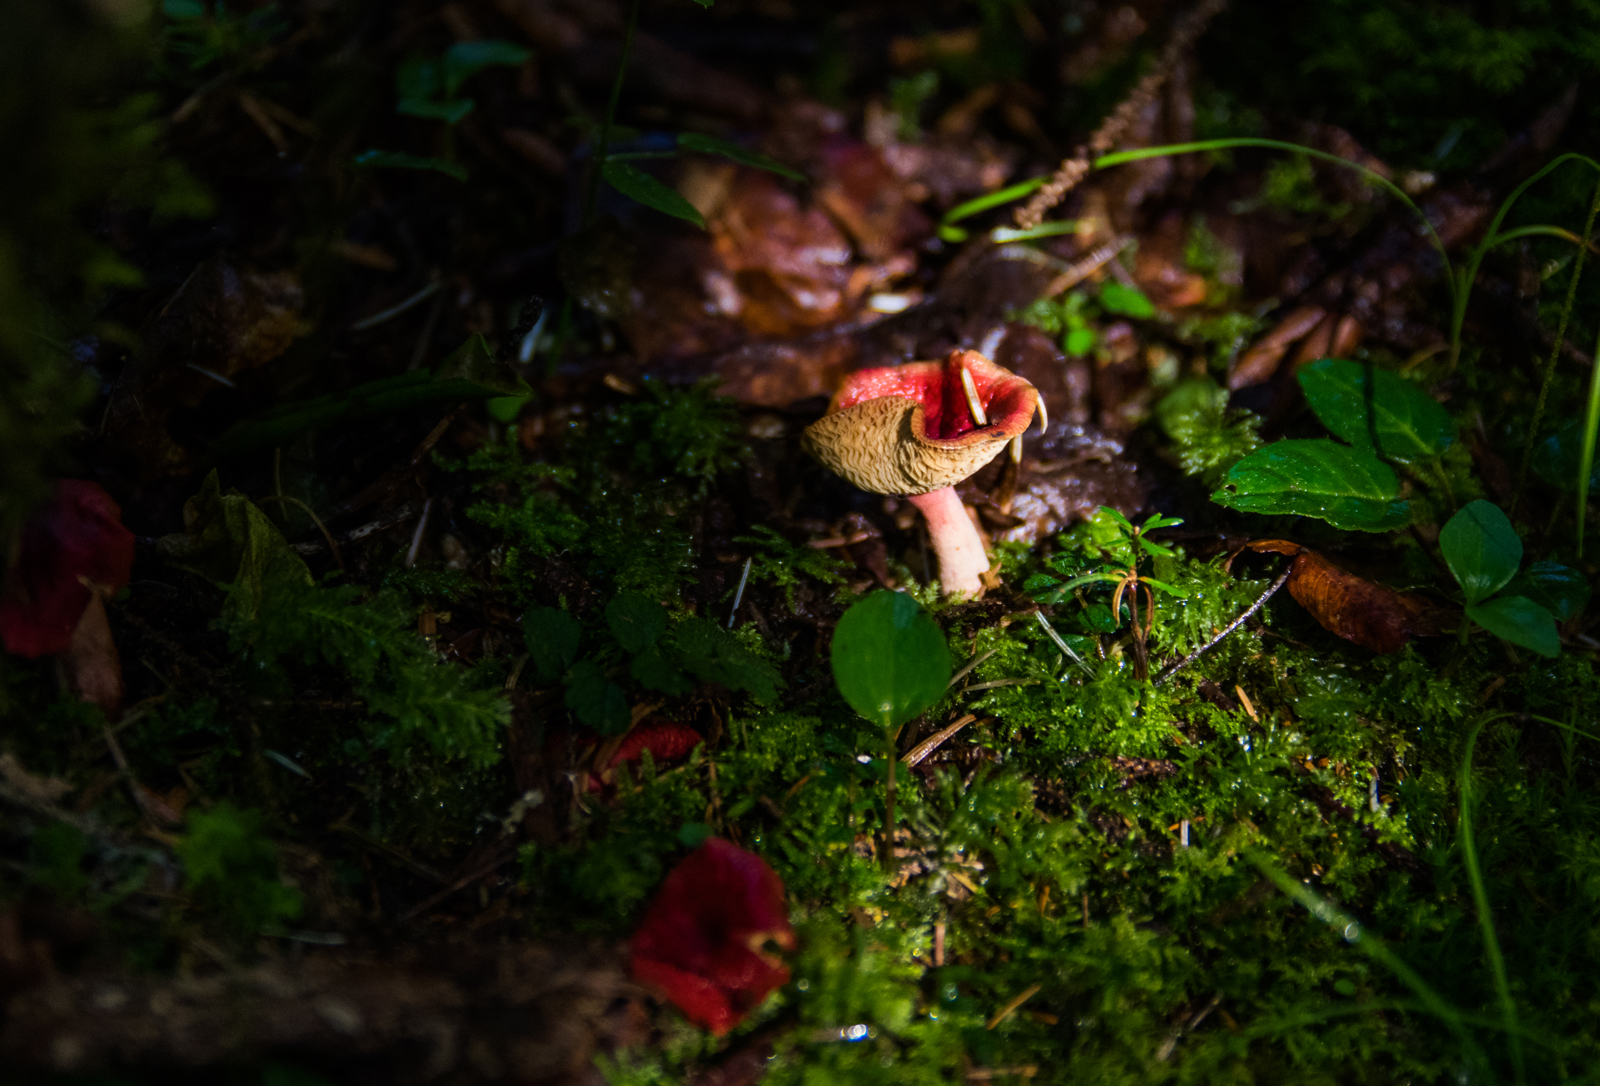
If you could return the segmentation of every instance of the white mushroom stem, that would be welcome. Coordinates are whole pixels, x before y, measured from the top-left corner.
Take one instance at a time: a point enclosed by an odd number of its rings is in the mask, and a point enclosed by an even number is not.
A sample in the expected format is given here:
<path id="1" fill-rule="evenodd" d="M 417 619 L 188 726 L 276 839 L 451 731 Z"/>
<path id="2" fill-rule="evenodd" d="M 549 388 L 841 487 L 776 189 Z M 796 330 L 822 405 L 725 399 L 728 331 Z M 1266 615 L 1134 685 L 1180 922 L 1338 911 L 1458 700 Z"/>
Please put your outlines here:
<path id="1" fill-rule="evenodd" d="M 945 594 L 975 597 L 983 590 L 980 576 L 990 568 L 982 540 L 955 491 L 951 486 L 923 494 L 910 496 L 909 500 L 923 513 L 938 560 L 941 585 Z"/>

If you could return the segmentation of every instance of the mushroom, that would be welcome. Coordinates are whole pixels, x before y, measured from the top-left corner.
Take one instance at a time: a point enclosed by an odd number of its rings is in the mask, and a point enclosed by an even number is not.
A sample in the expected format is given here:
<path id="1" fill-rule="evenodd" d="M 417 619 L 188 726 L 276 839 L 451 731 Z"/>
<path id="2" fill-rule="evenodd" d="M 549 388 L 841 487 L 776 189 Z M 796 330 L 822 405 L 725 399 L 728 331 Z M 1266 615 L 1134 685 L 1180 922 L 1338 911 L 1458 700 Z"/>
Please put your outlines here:
<path id="1" fill-rule="evenodd" d="M 1013 458 L 1020 460 L 1022 436 L 1037 410 L 1043 433 L 1046 423 L 1045 407 L 1034 385 L 971 350 L 955 350 L 942 362 L 915 362 L 899 366 L 863 370 L 851 375 L 830 403 L 827 413 L 803 432 L 802 447 L 831 470 L 865 491 L 906 497 L 923 512 L 938 560 L 942 587 L 947 594 L 979 595 L 989 565 L 982 540 L 953 488 L 989 462 L 1009 443 Z"/>
<path id="2" fill-rule="evenodd" d="M 58 480 L 54 499 L 25 522 L 14 548 L 0 604 L 0 642 L 10 654 L 31 659 L 54 655 L 65 683 L 81 699 L 99 705 L 108 718 L 114 716 L 124 695 L 121 669 L 103 601 L 124 587 L 130 578 L 134 554 L 134 536 L 121 524 L 119 507 L 99 485 L 81 480 Z"/>

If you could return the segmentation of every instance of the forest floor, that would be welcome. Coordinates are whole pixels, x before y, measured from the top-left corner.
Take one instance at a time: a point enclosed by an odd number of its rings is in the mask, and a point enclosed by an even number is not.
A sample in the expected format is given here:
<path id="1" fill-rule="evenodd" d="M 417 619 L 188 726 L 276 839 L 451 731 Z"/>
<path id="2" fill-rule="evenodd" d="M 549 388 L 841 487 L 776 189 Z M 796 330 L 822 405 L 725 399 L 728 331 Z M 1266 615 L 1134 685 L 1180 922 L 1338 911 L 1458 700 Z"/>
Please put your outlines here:
<path id="1" fill-rule="evenodd" d="M 1298 14 L 1262 2 L 513 0 L 27 3 L 0 17 L 11 99 L 2 136 L 35 166 L 0 199 L 0 554 L 0 1079 L 31 1083 L 365 1083 L 1576 1082 L 1600 1076 L 1600 689 L 1591 604 L 1600 277 L 1583 275 L 1595 221 L 1599 114 L 1580 95 L 1595 19 L 1358 0 Z M 975 351 L 1034 386 L 1043 411 L 1021 439 L 955 488 L 993 563 L 979 598 L 946 595 L 926 520 L 906 496 L 863 492 L 809 456 L 801 438 L 854 373 Z M 865 618 L 884 589 L 899 592 L 925 644 Z M 838 651 L 834 632 L 853 605 L 865 632 Z M 904 713 L 864 720 L 879 691 Z M 674 944 L 712 938 L 704 961 Z"/>

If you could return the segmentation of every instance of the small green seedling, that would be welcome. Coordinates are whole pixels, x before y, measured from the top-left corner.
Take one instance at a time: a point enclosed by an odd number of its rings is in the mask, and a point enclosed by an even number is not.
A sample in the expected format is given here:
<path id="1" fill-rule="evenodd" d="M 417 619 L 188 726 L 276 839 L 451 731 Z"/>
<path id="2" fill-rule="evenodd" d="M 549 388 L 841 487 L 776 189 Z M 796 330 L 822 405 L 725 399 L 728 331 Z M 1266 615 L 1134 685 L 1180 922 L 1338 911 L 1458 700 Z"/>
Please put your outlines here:
<path id="1" fill-rule="evenodd" d="M 414 57 L 401 64 L 396 72 L 396 112 L 402 115 L 442 121 L 452 128 L 475 110 L 475 102 L 460 93 L 466 79 L 490 67 L 521 65 L 531 54 L 530 50 L 511 42 L 492 39 L 454 43 L 439 57 Z M 428 170 L 445 174 L 459 181 L 466 181 L 467 171 L 448 154 L 443 158 L 418 156 L 405 153 L 371 149 L 358 154 L 354 160 L 357 165 L 370 168 Z"/>
<path id="2" fill-rule="evenodd" d="M 1069 291 L 1058 299 L 1041 299 L 1018 313 L 1015 318 L 1032 325 L 1051 335 L 1059 335 L 1063 352 L 1072 358 L 1089 354 L 1101 342 L 1093 322 L 1106 313 L 1147 320 L 1157 313 L 1154 304 L 1139 290 L 1111 281 L 1101 287 L 1097 298 L 1092 298 L 1082 289 Z"/>
<path id="3" fill-rule="evenodd" d="M 892 865 L 896 790 L 896 741 L 901 725 L 939 703 L 950 683 L 953 665 L 943 631 L 912 597 L 901 593 L 878 591 L 853 605 L 839 621 L 831 646 L 832 667 L 840 693 L 857 713 L 884 729 L 887 763 L 885 834 L 881 853 L 886 869 Z"/>
<path id="4" fill-rule="evenodd" d="M 1153 589 L 1180 598 L 1187 596 L 1183 590 L 1139 571 L 1140 558 L 1176 558 L 1170 548 L 1145 538 L 1149 532 L 1183 524 L 1182 518 L 1152 515 L 1137 527 L 1116 509 L 1102 505 L 1094 519 L 1108 525 L 1113 534 L 1101 537 L 1101 549 L 1115 565 L 1105 570 L 1076 574 L 1063 583 L 1048 574 L 1037 574 L 1028 580 L 1025 589 L 1043 602 L 1057 603 L 1070 591 L 1089 584 L 1105 584 L 1114 586 L 1109 608 L 1109 632 L 1120 626 L 1122 608 L 1125 598 L 1129 608 L 1129 618 L 1135 645 L 1136 665 L 1142 679 L 1146 664 L 1146 644 L 1153 625 L 1155 602 Z M 1071 572 L 1057 562 L 1068 557 L 1060 554 L 1052 562 L 1053 567 L 1064 573 Z M 1142 590 L 1145 600 L 1144 621 L 1140 620 L 1139 594 Z"/>
<path id="5" fill-rule="evenodd" d="M 1438 543 L 1446 562 L 1461 587 L 1467 616 L 1476 624 L 1507 641 L 1549 657 L 1559 656 L 1561 646 L 1556 623 L 1576 615 L 1588 601 L 1589 585 L 1576 570 L 1550 562 L 1537 563 L 1519 573 L 1524 547 L 1504 512 L 1490 502 L 1477 500 L 1463 507 L 1441 530 Z M 1462 639 L 1470 628 L 1463 624 Z"/>

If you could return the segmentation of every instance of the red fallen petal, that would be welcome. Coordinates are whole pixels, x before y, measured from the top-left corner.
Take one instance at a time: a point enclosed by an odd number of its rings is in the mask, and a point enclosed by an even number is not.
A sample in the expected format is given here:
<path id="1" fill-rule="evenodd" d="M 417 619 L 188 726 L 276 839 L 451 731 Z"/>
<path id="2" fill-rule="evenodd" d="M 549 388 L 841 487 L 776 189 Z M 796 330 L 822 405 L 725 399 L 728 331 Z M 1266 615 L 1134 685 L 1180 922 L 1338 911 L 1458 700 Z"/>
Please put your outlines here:
<path id="1" fill-rule="evenodd" d="M 830 413 L 882 396 L 899 396 L 916 400 L 924 406 L 926 434 L 933 441 L 953 441 L 977 429 L 970 410 L 960 372 L 964 367 L 972 378 L 989 426 L 1013 434 L 1026 430 L 1035 410 L 1036 394 L 1032 385 L 973 351 L 953 351 L 944 362 L 920 362 L 858 371 L 850 375 L 829 406 Z"/>
<path id="2" fill-rule="evenodd" d="M 624 740 L 604 769 L 611 770 L 622 764 L 640 761 L 647 749 L 656 763 L 681 759 L 704 740 L 699 733 L 687 725 L 658 717 L 634 729 Z"/>
<path id="3" fill-rule="evenodd" d="M 742 1015 L 734 1012 L 722 990 L 710 980 L 663 963 L 635 956 L 632 965 L 634 979 L 660 991 L 693 1023 L 709 1030 L 720 1037 L 737 1024 Z"/>
<path id="4" fill-rule="evenodd" d="M 88 603 L 91 591 L 85 581 L 115 593 L 129 582 L 134 554 L 134 536 L 121 524 L 119 507 L 99 485 L 83 480 L 59 480 L 53 501 L 33 515 L 23 527 L 17 559 L 8 576 L 7 592 L 0 602 L 0 639 L 9 653 L 29 658 L 64 653 L 72 643 L 73 632 Z"/>
<path id="5" fill-rule="evenodd" d="M 784 889 L 775 872 L 758 856 L 720 839 L 712 838 L 674 868 L 662 883 L 631 943 L 634 976 L 656 987 L 687 1016 L 720 1036 L 790 977 L 784 964 L 758 950 L 769 940 L 789 949 L 796 940 L 788 920 Z"/>

